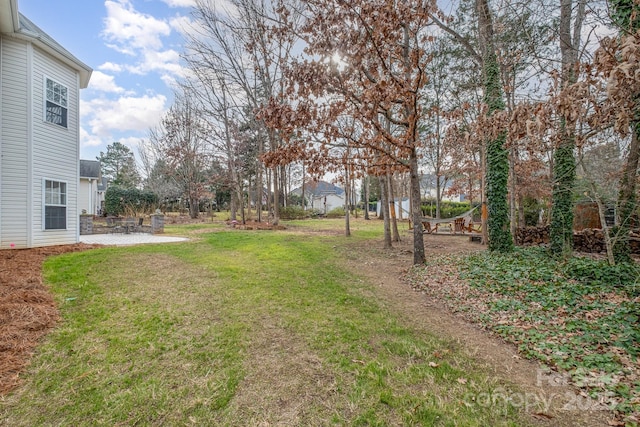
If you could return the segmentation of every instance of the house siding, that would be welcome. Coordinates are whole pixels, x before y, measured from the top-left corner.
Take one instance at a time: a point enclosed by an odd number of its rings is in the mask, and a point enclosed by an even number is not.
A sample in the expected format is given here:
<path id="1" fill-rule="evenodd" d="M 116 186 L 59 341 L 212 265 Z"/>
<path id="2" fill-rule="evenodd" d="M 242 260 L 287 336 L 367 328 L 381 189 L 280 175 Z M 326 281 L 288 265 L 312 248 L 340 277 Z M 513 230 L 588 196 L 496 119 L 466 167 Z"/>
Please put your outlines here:
<path id="1" fill-rule="evenodd" d="M 78 76 L 76 72 L 68 68 L 40 49 L 34 47 L 32 81 L 33 95 L 32 112 L 33 170 L 31 183 L 33 191 L 33 239 L 32 246 L 41 246 L 76 243 L 78 239 L 78 201 L 79 183 L 78 174 L 79 152 L 79 138 L 78 109 L 79 103 Z M 42 189 L 44 179 L 67 182 L 67 230 L 43 230 L 43 210 Z M 45 121 L 45 96 L 44 87 L 46 77 L 68 87 L 67 129 Z"/>
<path id="2" fill-rule="evenodd" d="M 79 78 L 77 73 L 29 42 L 0 35 L 0 112 L 1 136 L 0 145 L 2 152 L 0 167 L 0 248 L 22 248 L 76 243 L 78 239 L 78 210 L 79 114 Z M 63 230 L 43 230 L 43 179 L 67 182 L 67 228 Z M 45 76 L 67 86 L 69 92 L 68 99 L 67 128 L 45 122 L 44 107 L 44 88 Z"/>
<path id="3" fill-rule="evenodd" d="M 27 231 L 29 226 L 27 193 L 31 190 L 26 179 L 29 173 L 29 162 L 28 101 L 26 95 L 29 82 L 26 71 L 28 64 L 28 43 L 5 37 L 0 37 L 2 57 L 0 61 L 1 67 L 1 140 L 2 154 L 0 172 L 0 248 L 10 248 L 12 243 L 17 248 L 29 246 L 28 235 Z"/>
<path id="4" fill-rule="evenodd" d="M 86 210 L 86 213 L 94 215 L 97 214 L 95 204 L 94 195 L 96 192 L 96 182 L 92 179 L 80 178 L 80 183 L 78 197 L 78 214 L 82 214 L 82 210 Z"/>

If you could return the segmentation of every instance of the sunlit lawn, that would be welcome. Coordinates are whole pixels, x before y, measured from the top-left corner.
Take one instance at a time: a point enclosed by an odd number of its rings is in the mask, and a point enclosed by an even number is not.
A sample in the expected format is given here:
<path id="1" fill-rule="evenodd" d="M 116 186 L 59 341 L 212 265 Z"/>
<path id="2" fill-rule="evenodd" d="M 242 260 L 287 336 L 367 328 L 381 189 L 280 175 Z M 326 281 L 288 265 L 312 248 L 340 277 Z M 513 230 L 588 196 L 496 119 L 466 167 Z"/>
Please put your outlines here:
<path id="1" fill-rule="evenodd" d="M 51 258 L 44 264 L 45 277 L 56 296 L 64 320 L 39 347 L 20 389 L 0 401 L 0 424 L 11 426 L 57 425 L 268 425 L 461 425 L 465 426 L 522 425 L 517 412 L 507 405 L 472 405 L 470 398 L 504 386 L 485 374 L 446 340 L 412 326 L 371 297 L 370 284 L 344 270 L 333 247 L 346 241 L 340 234 L 342 220 L 290 223 L 289 231 L 229 231 L 221 223 L 211 232 L 201 232 L 212 224 L 167 227 L 168 232 L 187 234 L 197 238 L 187 243 L 99 249 Z M 355 239 L 380 239 L 378 220 L 354 225 Z M 299 233 L 304 227 L 323 228 L 330 223 L 336 234 Z"/>

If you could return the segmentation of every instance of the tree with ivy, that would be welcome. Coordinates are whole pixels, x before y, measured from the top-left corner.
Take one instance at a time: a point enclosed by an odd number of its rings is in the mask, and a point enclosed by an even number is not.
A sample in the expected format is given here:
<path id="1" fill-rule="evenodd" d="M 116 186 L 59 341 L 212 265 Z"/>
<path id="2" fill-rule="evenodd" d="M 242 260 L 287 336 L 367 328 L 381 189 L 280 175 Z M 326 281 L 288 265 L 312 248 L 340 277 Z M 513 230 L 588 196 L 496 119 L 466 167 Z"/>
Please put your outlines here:
<path id="1" fill-rule="evenodd" d="M 575 144 L 575 125 L 569 124 L 565 113 L 561 115 L 560 122 L 559 142 L 554 151 L 552 203 L 550 230 L 550 255 L 570 256 L 573 248 L 574 190 L 576 177 Z M 561 86 L 566 87 L 575 83 L 577 79 L 577 70 L 581 31 L 585 13 L 586 0 L 579 0 L 575 8 L 572 0 L 560 0 L 560 15 L 559 36 L 562 68 L 561 73 Z"/>
<path id="2" fill-rule="evenodd" d="M 505 253 L 513 251 L 513 239 L 511 233 L 508 213 L 507 194 L 509 170 L 508 152 L 504 146 L 506 139 L 506 130 L 487 142 L 486 151 L 486 190 L 488 213 L 488 220 L 489 250 Z M 488 115 L 505 109 L 501 79 L 500 68 L 495 49 L 492 19 L 492 14 L 487 0 L 476 0 L 476 9 L 478 16 L 478 31 L 482 57 L 484 85 L 484 102 L 488 105 Z"/>
<path id="3" fill-rule="evenodd" d="M 141 178 L 138 172 L 134 155 L 132 151 L 126 146 L 119 142 L 114 142 L 107 146 L 106 152 L 102 152 L 95 158 L 100 161 L 102 176 L 107 178 L 110 184 L 124 188 L 135 188 L 139 185 Z"/>
<path id="4" fill-rule="evenodd" d="M 629 65 L 637 61 L 637 53 L 640 48 L 640 4 L 633 0 L 608 0 L 614 25 L 619 29 L 620 35 L 617 41 L 612 41 L 621 53 L 608 56 L 610 61 L 601 61 L 614 65 L 609 73 L 612 89 L 609 93 L 610 98 L 616 105 L 617 114 L 627 119 L 617 121 L 627 127 L 622 133 L 631 133 L 631 140 L 620 182 L 617 211 L 618 219 L 618 228 L 613 230 L 616 236 L 614 242 L 613 251 L 615 262 L 631 262 L 629 236 L 634 214 L 636 214 L 638 209 L 636 184 L 637 180 L 638 167 L 640 162 L 640 88 L 633 74 L 629 75 L 627 71 Z M 615 58 L 616 64 L 612 63 Z M 624 81 L 630 77 L 629 81 Z"/>

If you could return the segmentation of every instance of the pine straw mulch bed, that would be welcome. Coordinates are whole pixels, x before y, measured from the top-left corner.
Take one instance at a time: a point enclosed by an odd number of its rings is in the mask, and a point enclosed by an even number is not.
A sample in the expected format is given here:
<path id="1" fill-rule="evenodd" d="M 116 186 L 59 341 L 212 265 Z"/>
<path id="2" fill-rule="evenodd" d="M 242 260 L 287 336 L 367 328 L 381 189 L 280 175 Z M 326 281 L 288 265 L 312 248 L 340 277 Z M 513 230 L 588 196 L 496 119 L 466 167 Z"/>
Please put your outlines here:
<path id="1" fill-rule="evenodd" d="M 60 319 L 58 308 L 49 290 L 43 285 L 42 274 L 42 264 L 46 257 L 70 252 L 85 251 L 99 246 L 79 243 L 75 244 L 29 249 L 0 250 L 0 395 L 8 393 L 20 383 L 20 373 L 27 365 L 39 341 Z"/>

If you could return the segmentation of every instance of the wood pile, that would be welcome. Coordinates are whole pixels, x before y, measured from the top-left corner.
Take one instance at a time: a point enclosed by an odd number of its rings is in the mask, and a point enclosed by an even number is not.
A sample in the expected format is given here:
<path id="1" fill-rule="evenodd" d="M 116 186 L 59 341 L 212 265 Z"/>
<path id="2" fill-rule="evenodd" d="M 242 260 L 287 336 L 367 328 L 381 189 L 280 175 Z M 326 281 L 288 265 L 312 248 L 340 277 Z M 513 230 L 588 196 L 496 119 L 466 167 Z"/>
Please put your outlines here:
<path id="1" fill-rule="evenodd" d="M 578 252 L 597 253 L 602 253 L 606 252 L 603 229 L 585 229 L 574 233 L 574 250 Z M 522 246 L 537 246 L 549 244 L 549 226 L 542 226 L 540 227 L 532 227 L 520 228 L 516 230 L 515 239 L 516 244 Z M 630 240 L 631 252 L 635 254 L 640 254 L 640 230 L 631 231 Z"/>
<path id="2" fill-rule="evenodd" d="M 574 250 L 579 252 L 596 253 L 606 252 L 606 249 L 603 230 L 599 229 L 585 229 L 578 232 L 574 233 Z"/>
<path id="3" fill-rule="evenodd" d="M 549 226 L 539 226 L 535 227 L 531 227 L 519 228 L 516 230 L 515 241 L 517 245 L 524 246 L 537 246 L 549 243 Z"/>

